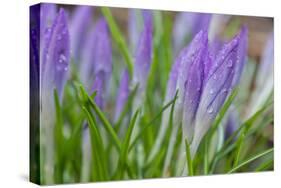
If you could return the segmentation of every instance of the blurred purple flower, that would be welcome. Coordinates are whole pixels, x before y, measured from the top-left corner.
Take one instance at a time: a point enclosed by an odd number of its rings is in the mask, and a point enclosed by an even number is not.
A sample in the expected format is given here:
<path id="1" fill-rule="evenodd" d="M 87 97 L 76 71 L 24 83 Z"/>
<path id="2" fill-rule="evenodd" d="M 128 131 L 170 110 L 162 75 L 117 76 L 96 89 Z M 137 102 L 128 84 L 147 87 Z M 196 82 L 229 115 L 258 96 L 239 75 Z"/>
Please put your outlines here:
<path id="1" fill-rule="evenodd" d="M 86 38 L 89 28 L 91 24 L 92 18 L 92 7 L 90 6 L 78 6 L 75 10 L 71 20 L 70 28 L 71 44 L 71 50 L 73 54 L 73 56 L 76 62 L 79 61 L 82 45 L 86 42 Z"/>
<path id="2" fill-rule="evenodd" d="M 129 75 L 127 70 L 125 70 L 122 75 L 119 87 L 117 93 L 116 103 L 115 108 L 115 115 L 114 120 L 117 121 L 125 105 L 129 95 Z"/>
<path id="3" fill-rule="evenodd" d="M 139 91 L 141 91 L 142 92 L 145 88 L 148 75 L 152 58 L 152 16 L 150 12 L 144 12 L 143 14 L 145 19 L 143 31 L 141 33 L 136 47 L 134 61 L 135 59 L 134 68 L 134 72 L 133 83 L 135 84 L 139 84 Z"/>
<path id="4" fill-rule="evenodd" d="M 43 49 L 42 75 L 42 82 L 43 92 L 53 92 L 53 89 L 56 88 L 60 97 L 62 96 L 63 88 L 66 81 L 66 76 L 70 59 L 70 47 L 69 34 L 67 22 L 63 9 L 61 8 L 51 28 L 50 36 L 48 42 L 47 40 Z"/>
<path id="5" fill-rule="evenodd" d="M 89 33 L 87 42 L 84 47 L 83 52 L 81 59 L 81 63 L 80 72 L 81 80 L 88 92 L 92 92 L 97 91 L 96 100 L 103 100 L 106 91 L 105 91 L 110 79 L 112 70 L 112 56 L 111 41 L 109 33 L 107 24 L 104 18 L 100 18 L 97 22 L 92 31 Z M 95 101 L 100 104 L 103 104 L 103 101 Z"/>
<path id="6" fill-rule="evenodd" d="M 201 13 L 193 13 L 183 12 L 176 15 L 174 27 L 173 31 L 174 51 L 176 55 L 180 50 L 186 43 L 187 42 L 187 38 L 192 38 L 201 30 L 208 31 L 208 30 L 210 23 L 211 18 L 211 14 Z"/>

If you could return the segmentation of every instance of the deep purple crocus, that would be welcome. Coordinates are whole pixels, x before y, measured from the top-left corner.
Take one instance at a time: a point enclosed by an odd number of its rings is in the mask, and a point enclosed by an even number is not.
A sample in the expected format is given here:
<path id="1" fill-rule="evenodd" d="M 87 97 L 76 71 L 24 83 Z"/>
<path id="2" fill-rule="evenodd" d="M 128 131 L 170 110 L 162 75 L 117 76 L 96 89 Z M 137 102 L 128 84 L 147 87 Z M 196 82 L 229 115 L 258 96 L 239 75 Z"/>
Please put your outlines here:
<path id="1" fill-rule="evenodd" d="M 100 18 L 95 25 L 91 32 L 89 32 L 88 39 L 84 47 L 83 52 L 81 59 L 80 74 L 81 80 L 88 92 L 92 92 L 97 91 L 96 101 L 96 102 L 102 105 L 104 101 L 97 101 L 98 100 L 103 100 L 106 92 L 106 87 L 109 82 L 112 70 L 112 56 L 111 41 L 109 33 L 107 24 L 104 18 Z"/>
<path id="2" fill-rule="evenodd" d="M 68 67 L 70 59 L 70 46 L 69 33 L 67 21 L 65 15 L 64 10 L 61 8 L 51 28 L 50 36 L 48 42 L 47 40 L 43 49 L 43 54 L 42 70 L 42 84 L 43 92 L 52 92 L 56 88 L 60 97 L 62 96 L 63 88 L 66 81 L 66 75 L 68 71 Z"/>
<path id="3" fill-rule="evenodd" d="M 72 17 L 70 26 L 71 46 L 72 56 L 74 57 L 75 63 L 78 63 L 81 53 L 81 49 L 83 45 L 86 41 L 86 37 L 91 25 L 92 17 L 92 11 L 93 9 L 89 6 L 80 6 L 76 8 Z"/>

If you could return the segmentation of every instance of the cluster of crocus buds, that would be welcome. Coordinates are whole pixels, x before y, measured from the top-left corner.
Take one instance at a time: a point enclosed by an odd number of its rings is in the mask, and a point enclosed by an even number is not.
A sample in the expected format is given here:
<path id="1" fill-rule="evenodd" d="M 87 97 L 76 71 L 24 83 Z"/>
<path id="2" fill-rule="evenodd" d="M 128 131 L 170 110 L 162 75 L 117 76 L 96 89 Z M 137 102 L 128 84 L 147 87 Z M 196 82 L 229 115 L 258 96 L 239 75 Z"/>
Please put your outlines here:
<path id="1" fill-rule="evenodd" d="M 172 100 L 177 90 L 178 92 L 178 97 L 175 105 L 173 126 L 175 130 L 181 125 L 184 139 L 187 139 L 189 144 L 191 145 L 191 155 L 194 156 L 199 145 L 203 137 L 209 129 L 225 101 L 239 81 L 240 76 L 246 59 L 247 45 L 247 30 L 244 26 L 239 33 L 231 40 L 222 46 L 218 53 L 219 54 L 212 54 L 209 49 L 207 32 L 203 30 L 197 33 L 193 39 L 186 48 L 184 48 L 176 59 L 171 71 L 166 92 L 166 101 Z M 161 129 L 165 129 L 159 132 L 161 138 L 161 132 L 165 132 L 168 122 L 165 114 Z M 172 137 L 176 137 L 176 131 L 173 131 Z M 172 143 L 170 148 L 174 147 Z"/>

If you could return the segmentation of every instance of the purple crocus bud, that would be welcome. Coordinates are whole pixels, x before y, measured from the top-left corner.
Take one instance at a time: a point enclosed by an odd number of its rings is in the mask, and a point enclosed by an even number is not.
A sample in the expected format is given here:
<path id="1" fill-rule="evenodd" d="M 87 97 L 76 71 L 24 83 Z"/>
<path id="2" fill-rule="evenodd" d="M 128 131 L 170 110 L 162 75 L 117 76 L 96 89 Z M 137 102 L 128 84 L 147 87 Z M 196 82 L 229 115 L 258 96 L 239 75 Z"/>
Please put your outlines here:
<path id="1" fill-rule="evenodd" d="M 111 74 L 112 68 L 112 56 L 111 41 L 108 29 L 107 24 L 104 18 L 100 18 L 97 22 L 93 30 L 89 34 L 87 42 L 84 48 L 81 60 L 80 75 L 82 83 L 84 84 L 88 92 L 91 92 L 94 80 L 95 80 L 96 76 L 102 72 L 104 84 L 108 83 Z"/>
<path id="2" fill-rule="evenodd" d="M 197 45 L 197 49 L 193 48 L 189 49 L 192 51 L 194 50 L 194 54 L 191 54 L 191 57 L 186 59 L 190 59 L 189 66 L 186 73 L 187 76 L 184 85 L 184 92 L 183 115 L 184 113 L 183 120 L 183 134 L 187 136 L 189 143 L 192 139 L 194 128 L 194 123 L 198 106 L 201 98 L 201 94 L 203 90 L 203 86 L 205 77 L 205 73 L 209 71 L 204 69 L 206 64 L 207 66 L 210 62 L 205 63 L 206 60 L 211 60 L 205 58 L 206 54 L 208 55 L 207 46 L 208 48 L 208 38 L 206 32 L 201 32 L 196 36 L 200 36 L 199 40 L 195 41 L 193 45 Z"/>
<path id="3" fill-rule="evenodd" d="M 192 94 L 190 93 L 188 94 L 200 96 L 201 88 L 201 79 L 203 82 L 204 76 L 204 74 L 202 75 L 198 73 L 196 69 L 199 68 L 201 69 L 198 71 L 203 71 L 204 73 L 204 64 L 203 52 L 205 56 L 206 52 L 206 50 L 208 43 L 207 33 L 204 31 L 200 31 L 194 38 L 190 43 L 181 53 L 178 60 L 180 61 L 180 69 L 178 73 L 177 90 L 178 88 L 178 98 L 176 103 L 175 110 L 176 114 L 180 115 L 180 119 L 181 119 L 181 115 L 185 104 L 184 103 L 186 92 L 189 92 L 186 87 L 188 82 L 191 83 L 190 79 L 191 80 L 195 82 L 197 82 L 196 78 L 198 78 L 197 74 L 201 75 L 199 83 L 196 83 L 196 88 L 190 88 L 188 89 L 195 91 L 193 92 L 197 92 L 197 94 Z M 200 98 L 196 99 L 190 99 L 193 97 L 189 96 L 192 97 L 188 100 L 197 100 L 193 102 L 196 103 L 196 101 L 200 100 Z M 197 77 L 193 79 L 190 74 Z M 193 71 L 197 73 L 194 75 L 192 71 Z M 199 87 L 199 92 L 198 90 Z"/>
<path id="4" fill-rule="evenodd" d="M 243 32 L 241 32 L 231 40 L 231 41 L 224 45 L 222 49 L 217 56 L 210 69 L 207 75 L 205 75 L 205 79 L 204 88 L 202 92 L 201 98 L 196 116 L 195 126 L 194 134 L 191 146 L 192 154 L 194 155 L 197 149 L 202 138 L 208 130 L 227 97 L 230 93 L 234 86 L 233 81 L 235 77 L 237 66 L 241 66 L 238 64 L 243 62 L 239 60 L 245 58 L 240 56 L 240 54 L 246 55 L 240 52 L 240 44 L 244 42 Z"/>
<path id="5" fill-rule="evenodd" d="M 139 87 L 140 91 L 144 90 L 146 86 L 146 83 L 149 71 L 152 58 L 152 18 L 147 14 L 149 13 L 144 13 L 147 15 L 145 20 L 144 27 L 144 28 L 140 35 L 136 49 L 135 54 L 134 74 L 133 81 L 135 84 L 139 83 Z"/>
<path id="6" fill-rule="evenodd" d="M 173 31 L 174 51 L 176 55 L 179 51 L 185 44 L 188 38 L 193 37 L 201 30 L 203 30 L 208 31 L 208 30 L 210 23 L 211 18 L 211 14 L 199 13 L 191 13 L 185 12 L 177 14 L 177 15 L 175 19 L 175 23 Z"/>
<path id="7" fill-rule="evenodd" d="M 117 92 L 117 96 L 115 108 L 115 116 L 114 118 L 116 122 L 120 116 L 126 102 L 128 98 L 129 94 L 129 75 L 127 70 L 125 70 L 122 75 L 119 87 Z"/>
<path id="8" fill-rule="evenodd" d="M 40 25 L 41 37 L 45 38 L 42 36 L 47 32 L 46 30 L 50 28 L 55 19 L 56 15 L 56 5 L 51 3 L 43 3 L 41 4 L 40 19 Z"/>
<path id="9" fill-rule="evenodd" d="M 75 10 L 71 20 L 70 28 L 71 44 L 71 49 L 73 53 L 73 58 L 74 56 L 75 61 L 79 61 L 82 45 L 86 42 L 86 38 L 89 28 L 91 24 L 92 18 L 92 8 L 89 6 L 78 6 Z"/>
<path id="10" fill-rule="evenodd" d="M 63 9 L 61 8 L 52 26 L 49 41 L 47 41 L 43 52 L 42 76 L 42 84 L 43 88 L 47 89 L 47 90 L 52 92 L 55 87 L 58 91 L 59 96 L 63 96 L 62 95 L 63 88 L 66 81 L 66 76 L 70 59 L 70 45 L 68 27 L 66 18 Z"/>

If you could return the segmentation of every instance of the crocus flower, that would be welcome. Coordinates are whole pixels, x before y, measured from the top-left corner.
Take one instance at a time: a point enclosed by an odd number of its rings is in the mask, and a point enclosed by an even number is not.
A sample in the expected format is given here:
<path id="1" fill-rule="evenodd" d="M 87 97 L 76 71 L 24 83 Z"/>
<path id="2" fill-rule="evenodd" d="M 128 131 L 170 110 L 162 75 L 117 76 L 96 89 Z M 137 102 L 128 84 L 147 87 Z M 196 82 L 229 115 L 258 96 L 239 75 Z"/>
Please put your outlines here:
<path id="1" fill-rule="evenodd" d="M 129 75 L 127 70 L 125 70 L 122 75 L 119 87 L 117 93 L 116 103 L 115 108 L 115 113 L 114 117 L 115 121 L 117 121 L 125 105 L 129 95 Z"/>
<path id="2" fill-rule="evenodd" d="M 55 20 L 56 14 L 56 5 L 51 3 L 43 3 L 41 4 L 40 19 L 40 24 L 41 38 L 44 38 L 44 34 L 46 34 L 52 25 L 53 21 Z"/>
<path id="3" fill-rule="evenodd" d="M 245 53 L 246 47 L 245 47 L 247 40 L 247 33 L 244 28 L 243 28 L 238 35 L 235 36 L 231 41 L 224 45 L 214 61 L 210 63 L 209 71 L 205 72 L 204 77 L 204 85 L 202 90 L 200 94 L 201 96 L 199 104 L 196 110 L 196 118 L 193 124 L 194 128 L 193 136 L 191 144 L 191 149 L 192 155 L 194 155 L 199 145 L 201 140 L 206 133 L 210 127 L 217 114 L 228 96 L 237 83 L 236 78 L 236 74 L 241 75 L 242 68 L 239 67 L 244 64 L 246 52 Z M 183 127 L 188 126 L 183 123 Z M 186 115 L 185 111 L 183 115 Z"/>
<path id="4" fill-rule="evenodd" d="M 192 38 L 201 30 L 209 31 L 208 30 L 211 18 L 211 14 L 199 13 L 191 13 L 183 12 L 176 15 L 173 33 L 174 51 L 176 55 L 184 45 L 188 38 Z"/>
<path id="5" fill-rule="evenodd" d="M 86 88 L 88 92 L 92 92 L 97 91 L 97 98 L 101 99 L 104 97 L 98 97 L 99 94 L 104 95 L 105 91 L 105 87 L 109 81 L 112 69 L 112 61 L 111 40 L 109 34 L 108 27 L 106 22 L 104 18 L 100 18 L 97 22 L 94 28 L 89 34 L 89 36 L 84 48 L 81 60 L 80 74 L 82 82 Z M 103 104 L 100 100 L 98 103 Z"/>
<path id="6" fill-rule="evenodd" d="M 66 81 L 66 77 L 68 72 L 68 67 L 70 59 L 70 44 L 69 37 L 68 26 L 64 10 L 61 8 L 54 21 L 51 27 L 50 34 L 44 45 L 42 53 L 41 74 L 41 102 L 42 106 L 41 109 L 42 135 L 42 142 L 45 146 L 46 154 L 44 157 L 45 164 L 43 168 L 46 174 L 46 183 L 49 184 L 53 183 L 54 163 L 54 151 L 53 130 L 55 122 L 55 115 L 54 98 L 53 93 L 56 88 L 60 99 L 62 99 L 63 91 L 64 86 Z"/>
<path id="7" fill-rule="evenodd" d="M 86 38 L 89 28 L 90 24 L 91 26 L 92 16 L 92 8 L 89 6 L 80 6 L 75 9 L 75 10 L 71 20 L 70 28 L 71 44 L 71 49 L 73 53 L 73 56 L 76 62 L 79 61 L 82 45 L 86 42 Z"/>
<path id="8" fill-rule="evenodd" d="M 43 89 L 53 92 L 53 89 L 56 88 L 60 96 L 62 95 L 63 87 L 66 81 L 65 79 L 68 69 L 70 58 L 70 45 L 68 27 L 66 18 L 63 9 L 60 10 L 52 26 L 49 40 L 46 43 L 44 50 L 42 66 L 42 83 Z"/>

